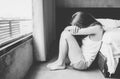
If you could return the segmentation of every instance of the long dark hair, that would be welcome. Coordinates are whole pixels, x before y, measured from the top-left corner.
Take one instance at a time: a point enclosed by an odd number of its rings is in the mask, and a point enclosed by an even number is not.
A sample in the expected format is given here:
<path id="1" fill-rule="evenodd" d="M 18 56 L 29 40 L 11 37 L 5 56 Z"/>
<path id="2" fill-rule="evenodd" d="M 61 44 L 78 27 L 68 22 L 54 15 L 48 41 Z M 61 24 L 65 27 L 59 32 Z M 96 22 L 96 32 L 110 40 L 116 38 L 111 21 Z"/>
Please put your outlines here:
<path id="1" fill-rule="evenodd" d="M 81 12 L 81 11 L 77 12 L 75 14 L 72 15 L 72 20 L 71 20 L 71 24 L 75 25 L 81 28 L 87 28 L 88 27 L 94 26 L 95 24 L 100 24 L 101 25 L 99 22 L 96 21 L 96 19 L 91 14 L 88 14 L 89 13 Z M 80 47 L 82 45 L 82 41 L 85 37 L 89 35 L 81 35 L 79 36 L 79 39 L 81 39 L 79 40 L 80 41 Z M 75 37 L 78 37 L 78 36 L 75 36 Z M 80 40 L 81 40 L 81 41 Z"/>
<path id="2" fill-rule="evenodd" d="M 96 20 L 91 14 L 79 11 L 80 12 L 76 12 L 76 13 L 72 15 L 72 17 L 71 24 L 73 20 L 77 18 L 77 20 L 73 23 L 76 25 L 81 28 L 85 28 L 90 26 L 92 24 L 98 22 Z"/>

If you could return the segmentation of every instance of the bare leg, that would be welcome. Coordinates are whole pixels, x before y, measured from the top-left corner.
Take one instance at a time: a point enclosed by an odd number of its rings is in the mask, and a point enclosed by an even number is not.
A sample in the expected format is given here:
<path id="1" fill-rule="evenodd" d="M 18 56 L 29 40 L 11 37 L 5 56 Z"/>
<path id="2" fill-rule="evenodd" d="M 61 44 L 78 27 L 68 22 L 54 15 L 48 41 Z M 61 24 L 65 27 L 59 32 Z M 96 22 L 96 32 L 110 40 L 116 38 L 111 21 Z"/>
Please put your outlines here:
<path id="1" fill-rule="evenodd" d="M 65 32 L 64 30 L 61 34 L 59 45 L 59 54 L 58 59 L 54 62 L 47 65 L 48 68 L 52 70 L 60 69 L 64 69 L 65 68 L 65 64 L 64 61 L 67 55 L 68 51 L 68 46 L 65 33 L 63 32 Z"/>
<path id="2" fill-rule="evenodd" d="M 65 66 L 64 62 L 67 55 L 68 55 L 69 59 L 70 59 L 71 63 L 76 63 L 82 59 L 83 59 L 83 56 L 80 48 L 75 38 L 73 38 L 75 37 L 71 35 L 70 32 L 66 31 L 63 31 L 61 35 L 59 47 L 59 54 L 58 59 L 54 62 L 50 64 L 49 63 L 47 67 L 53 70 L 58 69 L 64 69 L 65 67 Z"/>

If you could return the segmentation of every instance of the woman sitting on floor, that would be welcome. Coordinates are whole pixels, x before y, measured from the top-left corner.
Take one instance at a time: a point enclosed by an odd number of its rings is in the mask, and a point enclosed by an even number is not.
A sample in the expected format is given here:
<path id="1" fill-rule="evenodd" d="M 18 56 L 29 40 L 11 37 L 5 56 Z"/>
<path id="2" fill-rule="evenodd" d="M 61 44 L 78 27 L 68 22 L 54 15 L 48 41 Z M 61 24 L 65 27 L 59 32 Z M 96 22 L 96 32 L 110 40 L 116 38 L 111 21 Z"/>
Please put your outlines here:
<path id="1" fill-rule="evenodd" d="M 65 69 L 66 67 L 65 61 L 66 57 L 68 57 L 70 61 L 70 67 L 71 65 L 74 69 L 83 70 L 84 70 L 90 67 L 90 66 L 95 59 L 97 54 L 99 50 L 101 45 L 101 41 L 104 31 L 101 24 L 97 21 L 96 21 L 94 17 L 89 14 L 85 13 L 80 11 L 81 12 L 76 12 L 72 17 L 72 19 L 71 26 L 67 26 L 63 31 L 61 34 L 59 45 L 59 54 L 58 59 L 54 62 L 47 65 L 47 69 L 48 68 L 51 70 Z M 79 38 L 81 36 L 83 35 L 85 36 L 82 40 L 82 46 L 81 43 L 80 45 L 81 41 Z"/>

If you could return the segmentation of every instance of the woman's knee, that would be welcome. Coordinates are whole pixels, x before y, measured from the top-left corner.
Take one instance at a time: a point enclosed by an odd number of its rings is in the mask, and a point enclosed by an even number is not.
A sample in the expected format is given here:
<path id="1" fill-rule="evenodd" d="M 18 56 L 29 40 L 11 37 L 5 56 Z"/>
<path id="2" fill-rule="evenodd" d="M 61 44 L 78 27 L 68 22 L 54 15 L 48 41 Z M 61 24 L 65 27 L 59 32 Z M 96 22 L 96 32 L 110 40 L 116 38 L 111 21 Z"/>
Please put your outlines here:
<path id="1" fill-rule="evenodd" d="M 71 36 L 73 35 L 68 31 L 64 31 L 66 30 L 62 31 L 61 36 L 61 37 L 66 38 L 70 37 Z"/>

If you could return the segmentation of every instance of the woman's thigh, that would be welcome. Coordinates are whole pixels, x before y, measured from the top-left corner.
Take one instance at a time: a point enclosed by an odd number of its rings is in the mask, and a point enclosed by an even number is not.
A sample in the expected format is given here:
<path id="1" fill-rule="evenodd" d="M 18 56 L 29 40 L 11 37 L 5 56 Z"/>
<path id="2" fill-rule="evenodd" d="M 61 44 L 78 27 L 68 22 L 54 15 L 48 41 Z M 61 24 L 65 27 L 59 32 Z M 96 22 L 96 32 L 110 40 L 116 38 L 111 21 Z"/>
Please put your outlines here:
<path id="1" fill-rule="evenodd" d="M 79 40 L 75 40 L 78 39 L 79 35 L 77 38 L 70 33 L 71 32 L 65 31 L 62 33 L 62 36 L 65 36 L 66 40 L 68 44 L 68 56 L 70 60 L 71 63 L 77 63 L 81 61 L 82 59 L 84 61 L 85 60 L 83 54 L 82 55 L 82 50 L 79 44 Z"/>

